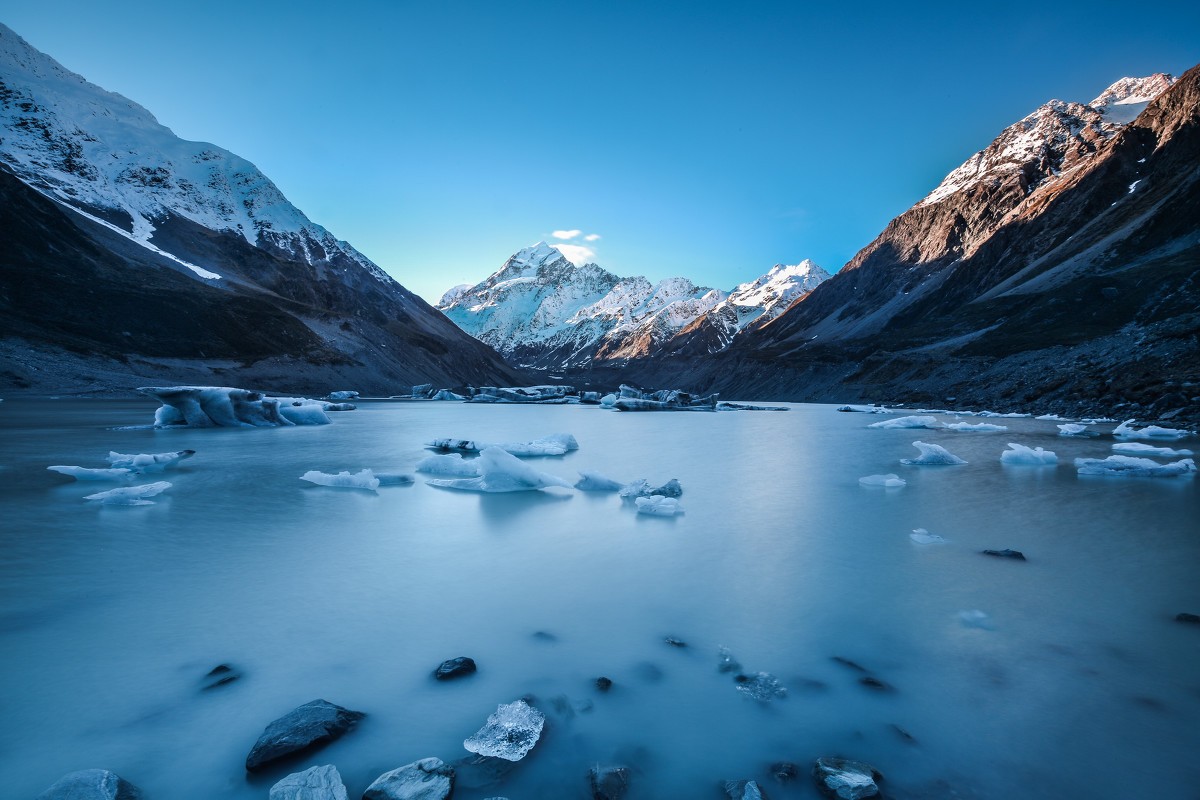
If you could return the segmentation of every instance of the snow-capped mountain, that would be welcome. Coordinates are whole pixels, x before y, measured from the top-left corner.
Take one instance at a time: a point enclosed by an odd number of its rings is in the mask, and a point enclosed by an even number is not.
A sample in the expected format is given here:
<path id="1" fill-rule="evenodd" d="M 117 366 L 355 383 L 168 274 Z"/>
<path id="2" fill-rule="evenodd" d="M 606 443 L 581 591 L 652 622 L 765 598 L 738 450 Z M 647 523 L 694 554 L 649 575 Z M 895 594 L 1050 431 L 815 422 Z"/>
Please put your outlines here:
<path id="1" fill-rule="evenodd" d="M 131 335 L 95 351 L 115 358 L 144 352 L 153 339 L 156 357 L 232 359 L 243 366 L 274 356 L 291 363 L 298 374 L 318 368 L 345 381 L 359 375 L 355 389 L 385 391 L 389 382 L 494 380 L 511 373 L 494 354 L 472 341 L 359 252 L 304 216 L 254 164 L 216 145 L 182 140 L 135 102 L 87 82 L 0 24 L 0 171 L 53 203 L 49 206 L 5 181 L 15 213 L 36 215 L 51 232 L 30 242 L 34 252 L 8 253 L 7 279 L 24 272 L 19 291 L 61 298 L 42 316 L 3 326 L 53 346 L 67 337 L 62 308 L 87 283 L 90 305 L 99 309 L 94 328 L 108 324 Z M 133 336 L 134 321 L 103 319 L 104 310 L 128 305 L 116 296 L 139 285 L 189 297 L 191 312 L 159 319 L 158 330 Z M 244 352 L 226 332 L 194 329 L 202 317 L 212 323 L 240 304 L 239 319 L 246 320 L 250 303 L 264 319 L 291 319 L 253 337 L 258 344 Z M 81 273 L 95 262 L 53 243 L 73 241 L 83 233 L 79 246 L 105 249 L 122 279 L 103 280 Z M 28 308 L 12 303 L 0 312 L 20 319 Z M 161 297 L 144 297 L 139 305 L 150 316 Z M 180 369 L 180 379 L 204 368 L 193 363 Z"/>
<path id="2" fill-rule="evenodd" d="M 461 328 L 520 364 L 540 368 L 584 367 L 599 363 L 618 364 L 652 356 L 667 348 L 672 350 L 681 334 L 706 319 L 721 332 L 719 349 L 750 324 L 764 324 L 829 276 L 809 260 L 795 266 L 779 265 L 755 281 L 739 285 L 732 293 L 696 285 L 687 278 L 675 277 L 653 284 L 643 277 L 621 278 L 592 263 L 576 266 L 544 241 L 515 253 L 499 270 L 474 287 L 458 286 L 448 290 L 437 306 Z"/>

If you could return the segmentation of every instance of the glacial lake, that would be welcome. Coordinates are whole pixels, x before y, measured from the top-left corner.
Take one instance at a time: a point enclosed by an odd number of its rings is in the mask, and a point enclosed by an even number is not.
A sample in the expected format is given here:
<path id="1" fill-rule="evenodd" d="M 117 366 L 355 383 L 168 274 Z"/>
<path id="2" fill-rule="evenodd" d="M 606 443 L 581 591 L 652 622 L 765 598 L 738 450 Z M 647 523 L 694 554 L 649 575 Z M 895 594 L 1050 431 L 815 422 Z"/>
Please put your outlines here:
<path id="1" fill-rule="evenodd" d="M 314 764 L 336 764 L 353 799 L 380 773 L 431 755 L 453 763 L 496 706 L 529 695 L 548 718 L 540 744 L 497 785 L 456 787 L 455 798 L 587 798 L 589 766 L 622 762 L 634 769 L 629 798 L 721 798 L 718 780 L 758 779 L 773 798 L 818 796 L 808 773 L 816 756 L 841 755 L 876 765 L 891 797 L 1028 798 L 1195 797 L 1200 776 L 1200 626 L 1175 622 L 1178 612 L 1200 613 L 1200 490 L 1195 479 L 1078 477 L 1072 458 L 1109 456 L 1114 438 L 1059 438 L 1054 422 L 1004 418 L 1005 433 L 867 429 L 884 416 L 836 413 L 833 406 L 796 405 L 786 412 L 628 414 L 584 406 L 503 406 L 426 402 L 365 402 L 325 426 L 270 429 L 117 430 L 151 422 L 155 401 L 8 401 L 0 405 L 0 655 L 0 764 L 7 798 L 32 798 L 68 771 L 96 767 L 114 770 L 157 800 L 264 799 L 276 779 Z M 297 479 L 305 471 L 411 471 L 436 436 L 522 442 L 557 432 L 574 433 L 580 450 L 527 463 L 573 481 L 586 469 L 620 479 L 681 480 L 684 515 L 671 519 L 641 516 L 615 495 L 564 490 L 484 496 L 414 484 L 369 492 L 312 486 Z M 302 761 L 247 778 L 244 757 L 268 722 L 317 697 L 369 714 L 354 731 Z M 53 464 L 104 467 L 107 451 L 154 453 L 188 448 L 198 455 L 160 477 L 174 486 L 145 507 L 96 506 L 81 497 L 118 484 L 71 482 L 44 469 Z M 765 703 L 745 697 L 718 667 L 718 648 L 726 645 L 748 673 L 770 672 L 788 695 Z M 998 458 L 1009 440 L 1058 452 L 1058 467 L 1008 467 Z M 938 443 L 970 463 L 957 467 L 902 467 L 916 440 Z M 476 659 L 478 674 L 440 684 L 430 674 L 442 660 L 462 655 Z M 222 662 L 242 673 L 234 683 L 202 691 L 203 675 Z M 908 481 L 899 490 L 859 486 L 859 477 L 892 471 Z M 788 785 L 774 782 L 768 764 L 795 761 L 801 774 Z M 872 689 L 835 656 L 855 662 L 891 688 Z M 947 539 L 941 544 L 917 545 L 908 535 L 918 527 Z M 1021 550 L 1026 562 L 983 556 L 983 548 Z M 610 692 L 596 691 L 599 675 L 615 681 Z"/>

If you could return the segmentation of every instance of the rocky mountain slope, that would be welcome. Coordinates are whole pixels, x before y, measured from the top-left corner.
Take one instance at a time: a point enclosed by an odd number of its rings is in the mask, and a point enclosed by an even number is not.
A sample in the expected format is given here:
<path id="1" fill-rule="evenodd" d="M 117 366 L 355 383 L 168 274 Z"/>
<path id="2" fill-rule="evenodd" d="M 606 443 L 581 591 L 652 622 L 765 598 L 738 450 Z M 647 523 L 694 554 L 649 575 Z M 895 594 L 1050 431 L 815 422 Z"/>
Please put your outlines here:
<path id="1" fill-rule="evenodd" d="M 475 286 L 456 286 L 445 294 L 437 307 L 464 330 L 505 354 L 513 363 L 537 369 L 570 370 L 625 366 L 676 350 L 700 354 L 718 352 L 742 331 L 768 322 L 829 276 L 810 260 L 794 266 L 779 265 L 755 281 L 737 286 L 731 293 L 696 285 L 686 278 L 670 278 L 653 285 L 643 277 L 621 278 L 592 263 L 576 266 L 553 247 L 543 242 L 515 253 L 497 272 Z"/>
<path id="2" fill-rule="evenodd" d="M 770 325 L 737 341 L 698 381 L 704 386 L 754 396 L 842 399 L 877 398 L 970 402 L 1069 403 L 1165 413 L 1195 405 L 1200 394 L 1200 161 L 1200 68 L 1193 68 L 1176 82 L 1164 75 L 1119 81 L 1089 105 L 1052 101 L 1014 125 L 951 174 L 929 196 L 896 219 L 836 275 Z M 697 365 L 677 364 L 675 374 L 693 373 Z"/>
<path id="3" fill-rule="evenodd" d="M 386 393 L 426 380 L 451 385 L 512 380 L 515 375 L 493 351 L 467 336 L 351 247 L 305 217 L 255 165 L 215 145 L 181 140 L 138 104 L 87 82 L 0 25 L 0 191 L 5 199 L 1 223 L 9 245 L 0 252 L 0 348 L 6 359 L 0 387 L 52 391 L 103 390 L 149 382 L 253 383 L 286 390 L 316 390 L 336 386 Z"/>

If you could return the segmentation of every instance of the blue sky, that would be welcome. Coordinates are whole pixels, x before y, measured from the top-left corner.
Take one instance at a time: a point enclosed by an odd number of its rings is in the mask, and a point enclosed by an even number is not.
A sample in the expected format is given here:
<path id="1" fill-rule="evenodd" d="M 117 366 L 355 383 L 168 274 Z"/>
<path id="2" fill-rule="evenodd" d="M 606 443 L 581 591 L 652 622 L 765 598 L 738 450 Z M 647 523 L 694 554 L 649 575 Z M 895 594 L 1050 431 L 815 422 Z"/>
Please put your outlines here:
<path id="1" fill-rule="evenodd" d="M 414 291 L 432 301 L 453 284 L 479 281 L 519 248 L 560 231 L 581 231 L 569 242 L 594 250 L 594 260 L 614 272 L 658 279 L 676 274 L 725 289 L 766 272 L 773 264 L 811 258 L 832 272 L 1000 130 L 1051 98 L 1087 102 L 1120 76 L 1183 71 L 1200 61 L 1200 3 L 1160 2 L 1146 7 L 1100 2 L 965 4 L 749 2 L 296 2 L 0 2 L 0 20 L 69 68 L 144 105 L 182 137 L 216 143 L 255 162 L 308 216 L 348 241 Z"/>

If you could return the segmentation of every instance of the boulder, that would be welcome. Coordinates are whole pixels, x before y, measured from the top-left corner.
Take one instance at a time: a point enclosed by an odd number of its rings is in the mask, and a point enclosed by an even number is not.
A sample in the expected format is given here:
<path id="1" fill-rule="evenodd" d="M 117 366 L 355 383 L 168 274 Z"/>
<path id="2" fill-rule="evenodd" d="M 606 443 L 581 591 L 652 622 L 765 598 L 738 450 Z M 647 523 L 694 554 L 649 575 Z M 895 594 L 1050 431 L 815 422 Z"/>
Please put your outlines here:
<path id="1" fill-rule="evenodd" d="M 428 757 L 380 775 L 363 793 L 363 800 L 446 800 L 452 793 L 455 777 L 454 768 L 435 757 Z"/>
<path id="2" fill-rule="evenodd" d="M 768 800 L 767 795 L 755 781 L 739 780 L 730 780 L 723 783 L 722 787 L 727 797 L 731 800 Z"/>
<path id="3" fill-rule="evenodd" d="M 1022 552 L 1006 548 L 1002 550 L 988 549 L 983 550 L 982 553 L 991 556 L 1025 561 L 1027 559 Z"/>
<path id="4" fill-rule="evenodd" d="M 246 758 L 246 770 L 253 772 L 259 770 L 279 759 L 323 745 L 338 738 L 350 730 L 365 714 L 338 706 L 319 698 L 301 706 L 269 724 L 260 736 Z"/>
<path id="5" fill-rule="evenodd" d="M 300 772 L 290 774 L 278 782 L 270 789 L 269 800 L 347 800 L 347 791 L 338 770 L 332 765 L 316 766 Z"/>
<path id="6" fill-rule="evenodd" d="M 593 800 L 620 800 L 627 790 L 630 782 L 630 770 L 623 766 L 604 766 L 596 765 L 589 770 L 589 782 Z"/>
<path id="7" fill-rule="evenodd" d="M 141 800 L 144 796 L 140 790 L 111 771 L 100 769 L 87 769 L 70 773 L 64 776 L 38 796 L 37 800 Z"/>
<path id="8" fill-rule="evenodd" d="M 874 767 L 863 762 L 833 757 L 821 757 L 814 763 L 813 776 L 819 790 L 827 796 L 841 800 L 857 800 L 878 796 L 880 791 L 876 781 L 882 777 Z"/>
<path id="9" fill-rule="evenodd" d="M 610 678 L 602 676 L 596 679 L 595 684 L 599 691 L 606 692 L 612 688 L 613 682 Z"/>
<path id="10" fill-rule="evenodd" d="M 457 657 L 443 662 L 437 667 L 433 674 L 437 680 L 448 680 L 469 675 L 477 671 L 477 666 L 473 659 L 466 657 Z"/>
<path id="11" fill-rule="evenodd" d="M 211 670 L 204 676 L 202 690 L 207 690 L 231 683 L 241 677 L 241 673 L 237 671 L 227 664 L 220 664 Z"/>
<path id="12" fill-rule="evenodd" d="M 1175 620 L 1178 622 L 1193 624 L 1200 624 L 1200 615 L 1186 612 L 1181 612 L 1176 615 Z"/>

